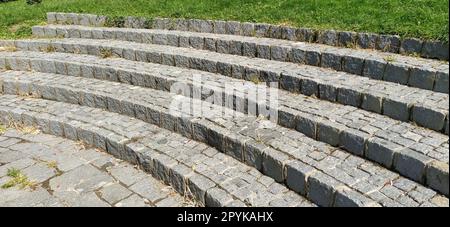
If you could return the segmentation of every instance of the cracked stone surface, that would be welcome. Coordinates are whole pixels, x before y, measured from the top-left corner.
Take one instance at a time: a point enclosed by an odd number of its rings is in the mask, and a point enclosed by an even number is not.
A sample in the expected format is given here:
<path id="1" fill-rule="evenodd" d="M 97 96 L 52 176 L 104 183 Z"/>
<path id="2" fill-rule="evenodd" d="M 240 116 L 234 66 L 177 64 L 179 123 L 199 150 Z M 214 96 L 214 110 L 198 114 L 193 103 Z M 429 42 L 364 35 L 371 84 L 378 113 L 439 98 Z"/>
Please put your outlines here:
<path id="1" fill-rule="evenodd" d="M 37 132 L 27 134 L 15 129 L 9 129 L 0 136 L 0 207 L 81 207 L 124 207 L 129 206 L 136 207 L 175 207 L 196 206 L 195 202 L 176 193 L 174 189 L 155 179 L 150 175 L 130 164 L 114 157 L 98 149 L 86 147 L 81 143 Z M 10 169 L 18 169 L 33 185 L 22 188 L 18 185 L 8 188 L 2 187 L 13 178 L 7 175 Z"/>

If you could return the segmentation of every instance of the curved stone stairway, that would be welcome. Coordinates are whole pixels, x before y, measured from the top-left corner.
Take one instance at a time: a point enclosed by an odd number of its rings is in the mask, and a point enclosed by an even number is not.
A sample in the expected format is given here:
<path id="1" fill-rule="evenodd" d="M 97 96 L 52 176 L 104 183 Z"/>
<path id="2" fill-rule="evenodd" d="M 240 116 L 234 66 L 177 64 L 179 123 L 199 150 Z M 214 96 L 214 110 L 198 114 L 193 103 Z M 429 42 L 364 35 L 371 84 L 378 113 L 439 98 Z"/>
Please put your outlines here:
<path id="1" fill-rule="evenodd" d="M 64 24 L 64 20 L 58 20 L 59 24 L 33 27 L 33 34 L 40 39 L 0 41 L 4 51 L 0 52 L 0 92 L 0 120 L 5 124 L 14 122 L 39 128 L 42 132 L 83 142 L 106 151 L 119 158 L 137 165 L 181 194 L 190 193 L 197 202 L 209 206 L 448 206 L 449 153 L 448 130 L 448 62 L 369 50 L 345 48 L 275 39 L 170 30 L 94 27 Z M 269 108 L 247 92 L 252 89 L 269 87 L 276 81 L 280 86 L 267 89 L 277 94 L 277 107 Z M 200 117 L 190 110 L 172 111 L 174 99 L 179 105 L 188 104 L 194 109 L 201 109 L 204 114 Z M 187 92 L 171 93 L 173 86 L 187 88 Z M 240 108 L 239 102 L 254 104 L 255 108 Z M 240 91 L 227 89 L 228 84 L 239 85 Z M 276 114 L 275 119 L 261 117 L 266 113 Z"/>

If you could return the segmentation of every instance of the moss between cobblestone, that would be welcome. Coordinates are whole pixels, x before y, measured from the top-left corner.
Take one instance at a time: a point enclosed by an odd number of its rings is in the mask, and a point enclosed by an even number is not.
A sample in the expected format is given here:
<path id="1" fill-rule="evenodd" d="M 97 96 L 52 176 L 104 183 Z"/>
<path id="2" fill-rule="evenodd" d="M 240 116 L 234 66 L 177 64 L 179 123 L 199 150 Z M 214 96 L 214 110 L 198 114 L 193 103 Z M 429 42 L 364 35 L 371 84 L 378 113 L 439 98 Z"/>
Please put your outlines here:
<path id="1" fill-rule="evenodd" d="M 394 56 L 386 56 L 384 59 L 385 61 L 390 63 L 391 62 L 395 62 L 395 60 L 396 60 Z"/>
<path id="2" fill-rule="evenodd" d="M 57 167 L 57 162 L 55 161 L 49 161 L 47 162 L 46 163 L 47 167 L 55 169 L 57 169 L 58 165 Z"/>
<path id="3" fill-rule="evenodd" d="M 253 75 L 250 77 L 250 81 L 254 83 L 255 84 L 260 84 L 261 82 L 259 78 L 257 77 L 259 76 Z"/>
<path id="4" fill-rule="evenodd" d="M 0 135 L 4 133 L 5 133 L 6 129 L 6 127 L 1 124 L 0 125 Z"/>
<path id="5" fill-rule="evenodd" d="M 216 1 L 204 0 L 137 0 L 133 1 L 107 0 L 98 1 L 84 0 L 73 1 L 69 0 L 44 0 L 42 4 L 29 6 L 23 1 L 17 1 L 6 3 L 0 5 L 0 38 L 21 38 L 31 36 L 31 26 L 45 22 L 46 12 L 66 12 L 91 13 L 112 16 L 116 19 L 110 22 L 121 25 L 123 16 L 139 16 L 151 18 L 158 17 L 176 17 L 246 21 L 251 22 L 261 22 L 306 27 L 317 29 L 329 29 L 372 32 L 387 34 L 396 34 L 406 37 L 415 37 L 425 39 L 436 39 L 447 42 L 449 29 L 448 22 L 448 0 L 405 0 L 399 1 L 383 0 L 375 1 L 343 0 L 339 1 L 331 0 L 286 0 L 282 1 L 262 0 L 220 0 Z"/>
<path id="6" fill-rule="evenodd" d="M 11 188 L 17 186 L 19 186 L 20 189 L 23 189 L 28 187 L 32 189 L 36 186 L 36 183 L 33 182 L 28 179 L 28 177 L 19 170 L 14 168 L 12 168 L 7 170 L 7 176 L 13 178 L 1 186 L 2 189 L 6 189 Z"/>
<path id="7" fill-rule="evenodd" d="M 55 52 L 56 48 L 54 46 L 50 45 L 46 47 L 43 51 L 48 53 Z"/>
<path id="8" fill-rule="evenodd" d="M 103 58 L 108 58 L 112 57 L 113 54 L 111 49 L 107 49 L 101 48 L 100 51 L 100 57 Z"/>

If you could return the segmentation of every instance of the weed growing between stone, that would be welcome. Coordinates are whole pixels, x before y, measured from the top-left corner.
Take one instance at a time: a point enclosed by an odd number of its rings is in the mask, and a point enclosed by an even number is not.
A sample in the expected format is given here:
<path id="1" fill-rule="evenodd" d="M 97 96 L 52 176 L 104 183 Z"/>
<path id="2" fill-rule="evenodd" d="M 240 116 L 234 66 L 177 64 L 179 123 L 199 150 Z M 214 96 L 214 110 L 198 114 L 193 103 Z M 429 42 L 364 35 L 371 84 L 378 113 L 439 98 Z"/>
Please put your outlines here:
<path id="1" fill-rule="evenodd" d="M 6 189 L 11 188 L 17 186 L 19 186 L 20 189 L 24 189 L 28 187 L 31 189 L 34 189 L 36 185 L 36 183 L 29 180 L 28 177 L 19 170 L 14 168 L 8 169 L 7 176 L 13 178 L 1 186 L 2 189 Z"/>
<path id="2" fill-rule="evenodd" d="M 6 127 L 1 124 L 0 125 L 0 135 L 4 134 L 6 131 Z"/>
<path id="3" fill-rule="evenodd" d="M 105 49 L 101 48 L 100 51 L 100 57 L 103 58 L 108 58 L 112 57 L 112 51 L 109 49 Z"/>
<path id="4" fill-rule="evenodd" d="M 17 50 L 18 49 L 14 46 L 2 46 L 4 47 L 0 47 L 0 51 L 11 52 L 16 52 Z"/>
<path id="5" fill-rule="evenodd" d="M 5 128 L 13 128 L 24 134 L 30 134 L 35 135 L 40 133 L 40 130 L 35 127 L 23 125 L 24 124 L 20 124 L 13 122 L 15 121 L 10 121 L 9 125 Z"/>
<path id="6" fill-rule="evenodd" d="M 395 62 L 396 58 L 394 56 L 390 55 L 388 57 L 387 55 L 384 59 L 385 61 L 390 63 L 391 62 Z"/>

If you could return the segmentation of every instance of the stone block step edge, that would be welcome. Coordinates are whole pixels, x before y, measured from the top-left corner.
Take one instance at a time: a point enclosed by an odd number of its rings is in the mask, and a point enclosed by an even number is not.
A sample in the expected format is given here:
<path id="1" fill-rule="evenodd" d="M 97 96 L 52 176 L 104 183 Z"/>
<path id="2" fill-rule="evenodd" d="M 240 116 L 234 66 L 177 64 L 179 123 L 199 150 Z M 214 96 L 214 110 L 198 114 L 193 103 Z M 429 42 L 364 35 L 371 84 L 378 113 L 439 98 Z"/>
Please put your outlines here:
<path id="1" fill-rule="evenodd" d="M 414 64 L 404 63 L 400 60 L 396 61 L 395 56 L 381 57 L 369 57 L 363 54 L 348 54 L 348 49 L 343 50 L 341 54 L 334 50 L 321 50 L 309 47 L 300 47 L 280 45 L 280 46 L 264 43 L 266 42 L 259 43 L 255 41 L 237 41 L 227 38 L 216 37 L 204 38 L 201 35 L 197 36 L 190 34 L 184 36 L 180 33 L 170 34 L 165 34 L 163 30 L 153 31 L 149 30 L 143 35 L 141 30 L 111 31 L 96 30 L 95 32 L 74 27 L 69 28 L 42 26 L 34 26 L 31 31 L 35 37 L 42 38 L 56 38 L 60 37 L 69 38 L 108 39 L 119 40 L 142 43 L 180 47 L 185 47 L 216 52 L 220 53 L 251 57 L 255 57 L 277 61 L 297 63 L 327 68 L 367 77 L 377 80 L 382 80 L 433 91 L 445 93 L 449 94 L 448 83 L 449 79 L 448 64 L 439 66 L 436 61 L 420 67 L 419 61 Z"/>
<path id="2" fill-rule="evenodd" d="M 0 108 L 0 123 L 7 125 L 16 125 L 30 127 L 36 127 L 40 132 L 80 142 L 92 147 L 104 150 L 117 158 L 138 166 L 157 179 L 173 187 L 181 196 L 190 196 L 203 206 L 214 207 L 245 207 L 250 206 L 247 201 L 242 201 L 234 196 L 212 179 L 180 161 L 176 160 L 168 155 L 160 148 L 147 145 L 149 138 L 139 136 L 130 138 L 114 133 L 104 128 L 74 120 L 66 121 L 57 117 L 53 117 L 46 113 L 28 112 L 18 108 L 13 110 Z M 300 206 L 312 207 L 317 206 L 301 196 L 296 194 L 293 199 L 297 196 L 301 201 Z M 340 195 L 340 204 L 351 206 L 351 199 L 346 197 L 348 195 Z M 346 189 L 339 192 L 340 194 L 347 193 L 352 196 L 360 194 L 350 192 Z M 76 109 L 73 104 L 63 103 L 70 109 Z M 17 97 L 25 99 L 36 99 L 22 96 L 8 95 L 12 97 Z M 370 206 L 380 206 L 375 203 L 371 203 Z"/>
<path id="3" fill-rule="evenodd" d="M 130 102 L 129 107 L 130 111 L 126 111 L 122 113 L 131 117 L 135 117 L 171 131 L 179 133 L 186 137 L 208 144 L 238 160 L 253 167 L 279 182 L 286 182 L 296 177 L 296 173 L 306 174 L 301 171 L 305 168 L 294 171 L 295 175 L 287 175 L 287 170 L 288 166 L 286 160 L 287 154 L 274 150 L 270 155 L 266 149 L 262 149 L 256 144 L 251 143 L 247 144 L 246 139 L 239 135 L 230 135 L 223 133 L 220 129 L 201 120 L 185 118 L 175 115 L 169 114 L 165 114 L 166 117 L 164 121 L 159 116 L 157 120 L 146 118 L 143 116 L 153 116 L 153 114 L 144 114 L 136 115 L 136 113 L 143 112 L 137 109 L 150 110 L 148 106 L 139 106 L 140 104 Z M 448 196 L 448 182 L 444 181 L 448 178 L 448 164 L 434 161 L 424 164 L 427 166 L 417 165 L 424 167 L 417 170 L 422 173 L 428 186 Z M 107 109 L 112 112 L 121 113 L 120 109 L 104 107 L 103 103 L 89 105 L 89 104 L 74 100 L 65 98 L 52 92 L 43 92 L 51 87 L 43 86 L 33 85 L 33 89 L 39 94 L 45 94 L 41 98 L 52 100 L 56 100 L 69 103 L 76 103 L 93 107 Z M 31 94 L 31 85 L 18 81 L 3 81 L 3 92 L 7 94 Z M 416 165 L 418 160 L 413 157 L 409 157 L 403 152 L 392 156 L 400 166 Z M 389 152 L 383 147 L 385 144 L 373 141 L 373 144 L 376 148 L 374 155 L 385 155 L 389 158 Z M 327 202 L 323 202 L 317 197 L 308 197 L 314 202 L 322 206 L 328 206 L 333 201 L 329 196 Z M 204 134 L 195 135 L 195 132 L 208 132 L 209 135 L 216 135 L 217 137 L 206 138 Z M 305 189 L 294 190 L 306 196 Z M 94 100 L 102 100 L 100 96 L 96 97 L 96 94 L 92 93 Z M 113 97 L 108 97 L 113 102 L 121 102 Z M 161 107 L 154 107 L 156 112 Z M 77 94 L 70 90 L 69 94 Z M 400 168 L 400 170 L 406 170 L 409 168 Z M 293 190 L 298 185 L 295 182 Z M 250 150 L 243 151 L 244 147 Z M 44 89 L 42 92 L 37 92 L 41 89 Z M 191 100 L 186 97 L 186 101 Z M 228 145 L 222 145 L 223 142 Z"/>
<path id="4" fill-rule="evenodd" d="M 342 130 L 332 124 L 328 125 L 321 121 L 317 121 L 314 117 L 309 118 L 305 117 L 301 118 L 304 125 L 312 124 L 314 129 L 313 136 L 309 127 L 298 127 L 297 124 L 291 124 L 296 117 L 289 112 L 279 110 L 278 115 L 280 117 L 278 125 L 296 130 L 315 140 L 321 141 L 329 144 L 333 146 L 338 146 L 351 153 L 381 164 L 385 167 L 396 171 L 410 179 L 423 184 L 427 171 L 425 170 L 431 166 L 436 166 L 439 161 L 429 162 L 430 158 L 412 151 L 408 152 L 397 152 L 396 150 L 399 145 L 395 145 L 391 142 L 383 139 L 372 140 L 376 137 L 368 139 L 361 133 L 349 130 Z M 51 67 L 47 69 L 38 67 L 38 65 L 44 65 L 48 60 L 40 59 L 28 59 L 34 63 L 25 64 L 26 60 L 22 59 L 24 63 L 19 63 L 10 61 L 13 70 L 24 71 L 30 70 L 45 73 L 57 73 L 63 75 L 69 75 L 68 71 L 61 71 L 57 72 L 56 68 L 75 68 L 66 66 L 62 67 Z M 387 162 L 379 157 L 373 155 L 377 149 L 384 150 L 390 154 L 393 153 L 396 161 Z M 171 83 L 162 79 L 161 82 L 158 82 L 159 87 L 150 87 L 152 89 L 160 90 L 169 92 L 167 89 Z M 120 78 L 120 75 L 114 75 L 113 71 L 108 70 L 109 76 L 94 77 L 101 80 L 107 80 L 113 82 L 118 82 L 112 78 Z M 148 87 L 148 85 L 142 84 L 146 79 L 136 81 L 142 81 L 134 86 Z M 90 78 L 92 76 L 84 75 L 80 71 L 78 76 Z M 417 167 L 415 170 L 408 167 L 409 164 Z M 190 89 L 192 90 L 192 83 L 186 82 Z M 338 138 L 339 143 L 335 144 L 333 138 Z M 104 70 L 96 70 L 94 65 L 92 71 L 99 71 L 104 72 Z M 219 91 L 222 97 L 226 95 Z M 191 93 L 188 98 L 193 98 Z M 210 90 L 216 90 L 213 86 Z M 204 101 L 205 97 L 199 97 Z M 446 165 L 444 163 L 439 166 Z M 352 141 L 352 145 L 349 141 Z M 244 111 L 243 113 L 248 114 Z"/>
<path id="5" fill-rule="evenodd" d="M 214 190 L 210 193 L 212 187 L 208 186 L 211 181 L 202 176 L 194 177 L 186 173 L 186 168 L 175 168 L 172 164 L 163 153 L 155 154 L 147 149 L 139 142 L 117 136 L 111 138 L 104 135 L 98 134 L 94 128 L 77 124 L 72 121 L 68 122 L 61 121 L 57 118 L 45 119 L 40 119 L 47 114 L 38 114 L 25 112 L 17 109 L 0 109 L 0 113 L 3 112 L 2 117 L 0 121 L 6 124 L 12 121 L 21 124 L 31 126 L 37 126 L 45 133 L 68 138 L 73 139 L 74 135 L 78 134 L 80 140 L 85 143 L 97 146 L 92 140 L 80 136 L 92 135 L 94 138 L 98 138 L 103 145 L 98 147 L 105 148 L 110 153 L 128 161 L 143 165 L 144 170 L 148 170 L 152 163 L 154 168 L 160 168 L 148 171 L 164 181 L 174 182 L 173 183 L 178 191 L 180 182 L 185 182 L 186 187 L 193 191 L 195 196 L 200 196 L 200 201 L 205 201 L 206 205 L 211 205 L 215 206 L 227 201 L 229 206 L 244 206 L 243 202 L 235 201 L 231 201 L 227 196 L 223 196 L 223 189 Z M 319 172 L 308 177 L 311 186 L 307 188 L 314 191 L 308 192 L 308 196 L 319 201 L 324 201 L 323 196 L 331 200 L 329 204 L 322 204 L 322 206 L 372 206 L 379 207 L 380 205 L 372 200 L 346 187 L 335 188 L 328 183 L 329 177 Z M 172 179 L 166 178 L 171 176 L 182 177 L 189 176 L 189 179 Z M 171 174 L 166 174 L 154 173 L 159 170 L 164 170 Z M 434 198 L 449 200 L 437 194 Z M 61 133 L 71 132 L 70 136 Z M 72 109 L 69 104 L 66 104 L 68 109 Z M 309 206 L 315 206 L 312 204 L 304 203 Z M 427 202 L 428 205 L 437 206 L 431 204 Z M 216 195 L 217 198 L 211 197 Z"/>
<path id="6" fill-rule="evenodd" d="M 379 51 L 397 53 L 408 55 L 420 55 L 421 57 L 439 59 L 448 61 L 449 57 L 449 44 L 445 42 L 433 40 L 423 40 L 415 38 L 402 38 L 397 35 L 386 35 L 370 33 L 328 30 L 317 30 L 306 28 L 298 28 L 260 23 L 255 23 L 231 21 L 206 20 L 175 18 L 153 18 L 149 19 L 140 17 L 112 17 L 88 14 L 64 13 L 50 12 L 46 14 L 48 24 L 70 24 L 101 27 L 107 26 L 112 27 L 140 28 L 155 29 L 176 30 L 207 33 L 238 35 L 282 39 L 304 42 L 319 43 L 332 46 L 355 47 L 365 49 L 375 49 Z"/>
<path id="7" fill-rule="evenodd" d="M 174 53 L 159 53 L 165 51 L 157 50 L 136 50 L 131 48 L 125 49 L 121 47 L 116 47 L 110 43 L 104 43 L 98 44 L 98 39 L 96 45 L 92 44 L 74 44 L 74 40 L 86 41 L 90 39 L 66 39 L 68 40 L 23 40 L 12 41 L 12 40 L 0 41 L 0 45 L 12 45 L 18 50 L 24 50 L 45 52 L 49 49 L 56 52 L 87 54 L 97 56 L 102 56 L 102 51 L 109 51 L 114 56 L 134 61 L 140 61 L 199 70 L 215 73 L 219 73 L 225 76 L 236 77 L 230 73 L 238 72 L 241 79 L 252 81 L 256 74 L 259 81 L 275 80 L 280 82 L 280 88 L 292 92 L 299 92 L 305 95 L 336 102 L 342 104 L 356 107 L 373 112 L 385 115 L 394 119 L 406 122 L 412 122 L 416 123 L 420 126 L 444 133 L 448 135 L 449 130 L 449 115 L 448 110 L 444 110 L 435 102 L 425 102 L 418 100 L 417 93 L 413 98 L 408 93 L 405 97 L 395 94 L 388 97 L 382 93 L 371 94 L 369 90 L 360 88 L 333 84 L 320 78 L 316 79 L 300 75 L 293 74 L 289 72 L 281 72 L 270 69 L 260 69 L 256 66 L 246 66 L 239 63 L 220 62 L 212 61 L 203 57 L 195 57 L 182 55 L 181 57 Z M 392 83 L 383 81 L 378 81 L 387 85 L 393 84 Z M 415 93 L 419 90 L 433 94 L 434 92 L 418 89 Z M 448 97 L 448 94 L 437 93 L 435 94 Z M 403 87 L 407 89 L 413 90 L 418 88 Z M 130 44 L 137 45 L 145 45 L 131 42 Z M 392 86 L 405 86 L 396 84 Z M 329 98 L 335 96 L 333 100 Z M 125 41 L 115 41 L 118 42 L 127 42 Z M 66 50 L 68 47 L 70 51 Z"/>
<path id="8" fill-rule="evenodd" d="M 216 206 L 228 201 L 227 206 L 244 206 L 243 202 L 235 201 L 230 201 L 228 196 L 223 196 L 223 189 L 211 190 L 210 181 L 206 178 L 201 176 L 195 177 L 186 172 L 186 168 L 181 168 L 178 164 L 175 168 L 163 153 L 155 153 L 144 147 L 141 143 L 134 141 L 127 143 L 127 140 L 120 136 L 111 138 L 98 132 L 94 127 L 86 126 L 78 124 L 74 121 L 66 122 L 54 117 L 49 119 L 47 114 L 34 113 L 12 108 L 2 108 L 0 111 L 1 115 L 0 122 L 7 124 L 13 122 L 29 126 L 37 126 L 45 133 L 68 138 L 75 140 L 79 140 L 87 144 L 92 144 L 97 147 L 96 143 L 102 144 L 99 148 L 104 148 L 110 153 L 118 157 L 127 161 L 131 161 L 136 160 L 144 166 L 144 170 L 148 170 L 149 167 L 158 168 L 149 171 L 154 175 L 154 171 L 163 170 L 170 174 L 158 174 L 154 177 L 165 180 L 169 177 L 177 176 L 178 178 L 169 179 L 169 183 L 173 182 L 174 186 L 178 191 L 181 182 L 193 191 L 195 196 L 201 196 L 200 199 L 204 199 L 205 203 Z M 295 180 L 311 185 L 307 187 L 308 195 L 319 201 L 326 201 L 331 198 L 331 205 L 336 206 L 350 207 L 361 206 L 372 206 L 379 207 L 379 204 L 348 188 L 344 187 L 337 187 L 333 186 L 334 181 L 325 175 L 320 173 L 311 174 L 307 176 L 308 181 L 304 182 L 300 178 Z M 442 206 L 448 203 L 448 199 L 439 195 L 434 195 L 429 202 L 425 202 L 422 206 Z M 67 109 L 75 109 L 68 104 Z M 88 137 L 92 137 L 98 142 L 94 142 Z M 315 206 L 313 205 L 306 202 L 306 206 Z M 69 131 L 71 135 L 66 135 Z M 297 169 L 294 165 L 293 170 Z M 120 151 L 125 153 L 116 153 Z"/>

